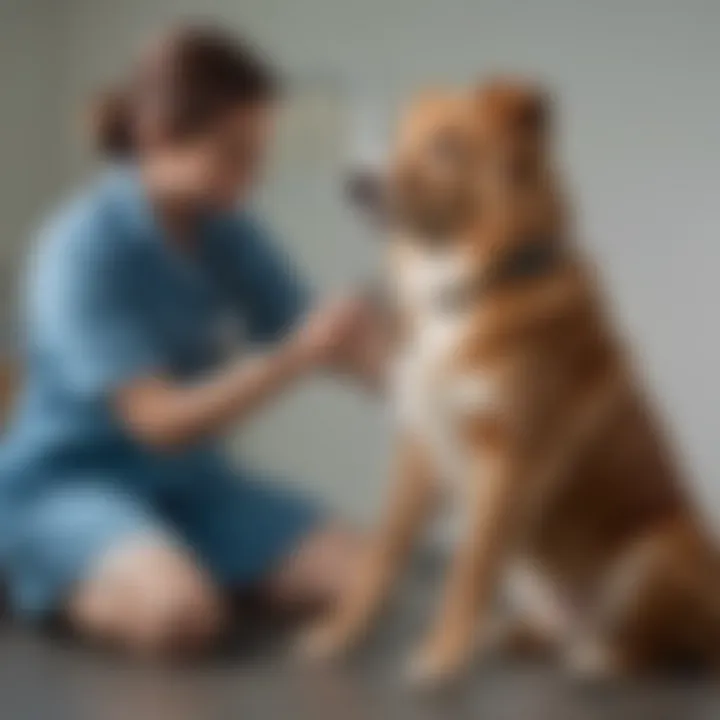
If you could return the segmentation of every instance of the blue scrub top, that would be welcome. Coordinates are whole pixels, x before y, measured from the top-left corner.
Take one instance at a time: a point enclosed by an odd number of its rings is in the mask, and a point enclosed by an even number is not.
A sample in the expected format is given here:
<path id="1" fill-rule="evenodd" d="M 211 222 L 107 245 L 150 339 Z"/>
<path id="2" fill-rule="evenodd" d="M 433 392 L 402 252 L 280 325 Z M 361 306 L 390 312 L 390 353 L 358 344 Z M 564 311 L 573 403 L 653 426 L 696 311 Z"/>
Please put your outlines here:
<path id="1" fill-rule="evenodd" d="M 215 438 L 171 453 L 154 451 L 136 442 L 113 414 L 109 397 L 114 388 L 134 378 L 157 374 L 187 382 L 215 368 L 226 355 L 227 335 L 240 331 L 249 342 L 271 342 L 286 333 L 306 306 L 307 294 L 286 256 L 273 247 L 262 228 L 244 213 L 215 214 L 198 221 L 198 251 L 187 257 L 165 240 L 134 167 L 114 168 L 88 191 L 62 209 L 43 232 L 33 256 L 26 293 L 24 325 L 26 329 L 26 386 L 13 422 L 0 451 L 0 516 L 0 526 L 12 523 L 13 499 L 28 498 L 86 472 L 109 473 L 141 492 L 155 492 L 203 476 L 225 464 Z"/>

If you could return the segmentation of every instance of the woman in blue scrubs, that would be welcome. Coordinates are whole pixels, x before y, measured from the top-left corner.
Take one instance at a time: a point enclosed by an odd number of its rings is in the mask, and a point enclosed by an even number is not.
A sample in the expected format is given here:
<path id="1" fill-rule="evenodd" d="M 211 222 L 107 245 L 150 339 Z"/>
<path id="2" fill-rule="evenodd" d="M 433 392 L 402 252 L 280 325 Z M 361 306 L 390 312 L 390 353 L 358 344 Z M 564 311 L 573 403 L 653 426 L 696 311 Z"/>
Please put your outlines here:
<path id="1" fill-rule="evenodd" d="M 228 615 L 226 598 L 237 588 L 263 588 L 278 602 L 332 602 L 352 573 L 358 544 L 352 536 L 326 520 L 309 501 L 247 469 L 230 468 L 219 446 L 221 433 L 315 370 L 360 368 L 360 338 L 370 325 L 360 304 L 342 300 L 306 314 L 307 294 L 287 259 L 273 248 L 260 224 L 235 205 L 250 191 L 269 139 L 275 84 L 267 68 L 243 44 L 213 29 L 183 28 L 159 40 L 141 58 L 121 90 L 106 97 L 95 123 L 98 147 L 113 160 L 110 170 L 49 220 L 34 254 L 26 290 L 27 385 L 0 455 L 0 543 L 13 607 L 36 618 L 61 613 L 81 633 L 131 650 L 159 654 L 203 648 L 222 631 Z M 240 327 L 255 352 L 233 361 L 222 358 L 228 335 Z"/>

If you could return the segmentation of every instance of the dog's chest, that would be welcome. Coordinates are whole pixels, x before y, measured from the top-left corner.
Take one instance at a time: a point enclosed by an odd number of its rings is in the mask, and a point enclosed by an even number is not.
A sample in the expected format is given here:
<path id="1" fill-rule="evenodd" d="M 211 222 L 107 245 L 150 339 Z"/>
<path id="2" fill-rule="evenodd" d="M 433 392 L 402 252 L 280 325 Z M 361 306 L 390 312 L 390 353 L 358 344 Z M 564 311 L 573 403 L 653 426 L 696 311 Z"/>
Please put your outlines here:
<path id="1" fill-rule="evenodd" d="M 459 430 L 463 416 L 480 411 L 492 401 L 494 387 L 478 368 L 466 367 L 460 358 L 471 333 L 477 332 L 476 317 L 463 310 L 449 311 L 436 301 L 438 296 L 462 280 L 468 269 L 459 256 L 433 254 L 428 256 L 418 255 L 403 264 L 399 272 L 398 299 L 402 310 L 410 320 L 409 336 L 395 359 L 392 382 L 397 423 L 420 441 L 431 457 L 438 475 L 444 480 L 458 481 L 466 470 L 468 459 L 467 450 L 461 441 Z"/>

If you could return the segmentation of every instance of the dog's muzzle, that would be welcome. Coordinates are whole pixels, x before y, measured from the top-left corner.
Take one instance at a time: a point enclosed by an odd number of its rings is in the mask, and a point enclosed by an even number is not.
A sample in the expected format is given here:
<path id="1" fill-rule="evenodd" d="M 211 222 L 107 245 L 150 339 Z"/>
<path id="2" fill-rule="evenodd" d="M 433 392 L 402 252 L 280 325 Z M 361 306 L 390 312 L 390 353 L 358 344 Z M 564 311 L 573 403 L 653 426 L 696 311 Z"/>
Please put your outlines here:
<path id="1" fill-rule="evenodd" d="M 370 169 L 364 168 L 350 171 L 345 182 L 345 195 L 351 205 L 367 219 L 374 224 L 384 224 L 387 219 L 387 212 L 386 195 L 383 181 L 379 173 Z"/>

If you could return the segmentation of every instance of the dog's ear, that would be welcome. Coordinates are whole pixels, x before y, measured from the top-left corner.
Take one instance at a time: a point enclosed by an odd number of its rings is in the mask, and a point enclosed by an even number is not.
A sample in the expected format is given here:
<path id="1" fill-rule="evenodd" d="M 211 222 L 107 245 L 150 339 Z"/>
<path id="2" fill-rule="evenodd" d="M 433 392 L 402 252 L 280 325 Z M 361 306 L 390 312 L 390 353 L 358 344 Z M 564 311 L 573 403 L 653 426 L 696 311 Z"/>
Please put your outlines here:
<path id="1" fill-rule="evenodd" d="M 541 88 L 534 87 L 518 91 L 514 112 L 517 131 L 524 135 L 538 139 L 546 139 L 551 132 L 552 120 L 552 101 L 548 92 Z"/>
<path id="2" fill-rule="evenodd" d="M 552 101 L 548 92 L 540 86 L 530 82 L 509 78 L 496 78 L 488 82 L 478 85 L 477 94 L 483 114 L 492 126 L 501 131 L 509 131 L 512 135 L 539 140 L 547 137 L 551 133 L 552 117 Z"/>
<path id="3" fill-rule="evenodd" d="M 482 138 L 495 162 L 492 166 L 497 171 L 495 177 L 504 192 L 530 189 L 537 186 L 545 163 L 551 130 L 552 103 L 547 92 L 534 83 L 521 80 L 505 78 L 482 84 L 478 89 L 479 109 L 479 124 Z"/>

